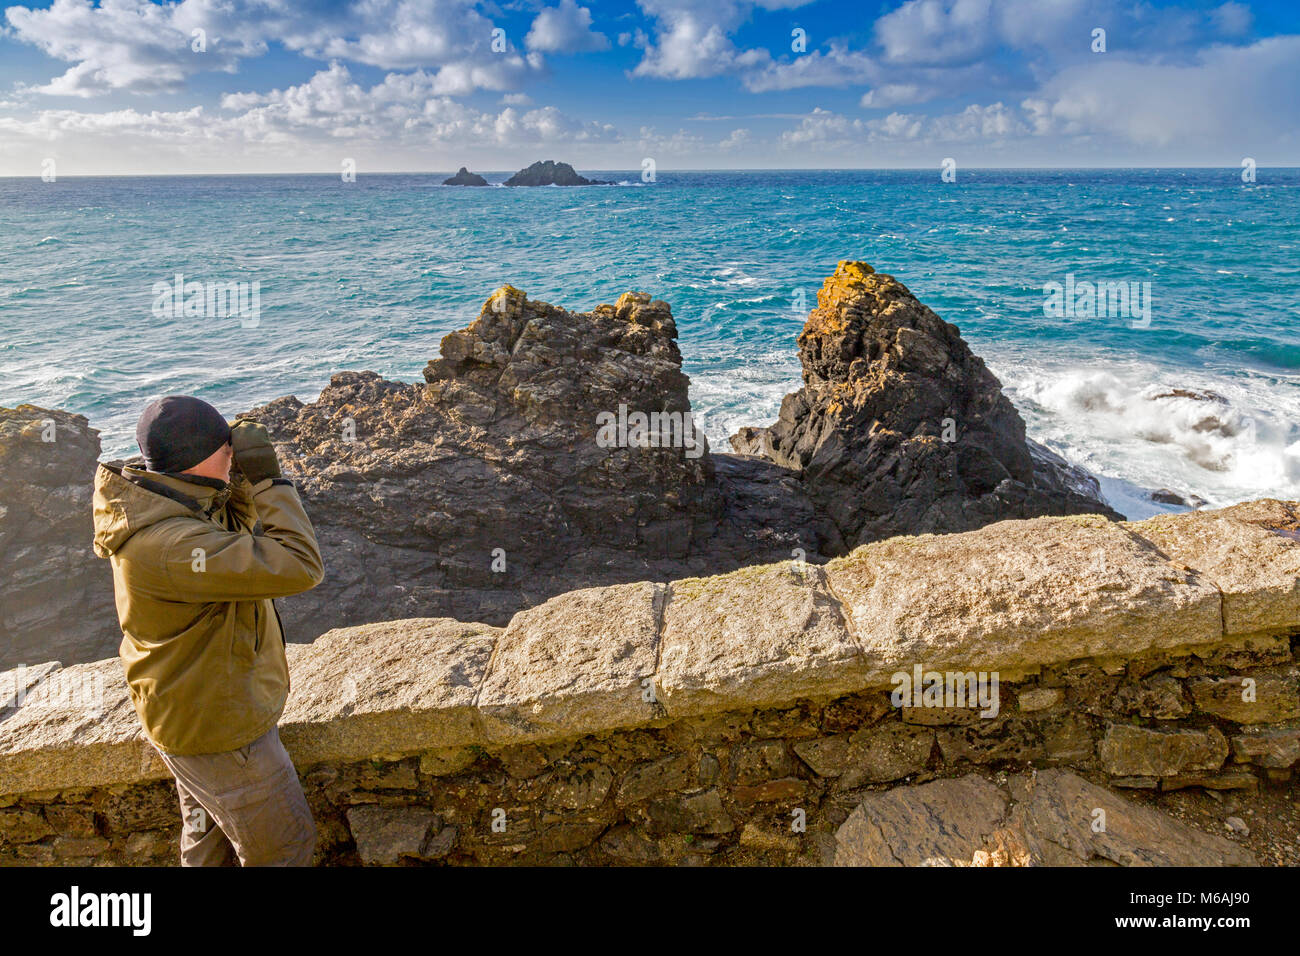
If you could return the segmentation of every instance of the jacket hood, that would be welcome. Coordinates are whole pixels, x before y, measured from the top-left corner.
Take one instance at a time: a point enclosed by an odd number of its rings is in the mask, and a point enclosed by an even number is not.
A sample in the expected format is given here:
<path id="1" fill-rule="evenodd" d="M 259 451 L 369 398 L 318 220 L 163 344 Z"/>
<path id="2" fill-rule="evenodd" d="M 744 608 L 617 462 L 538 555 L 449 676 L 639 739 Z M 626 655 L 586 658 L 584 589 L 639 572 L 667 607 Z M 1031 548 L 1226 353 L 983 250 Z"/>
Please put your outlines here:
<path id="1" fill-rule="evenodd" d="M 185 480 L 170 475 L 150 472 L 118 462 L 100 463 L 96 468 L 93 499 L 93 550 L 98 557 L 106 558 L 115 553 L 136 533 L 163 520 L 178 517 L 203 517 L 213 507 L 215 498 L 223 505 L 230 493 L 227 485 L 209 479 Z"/>

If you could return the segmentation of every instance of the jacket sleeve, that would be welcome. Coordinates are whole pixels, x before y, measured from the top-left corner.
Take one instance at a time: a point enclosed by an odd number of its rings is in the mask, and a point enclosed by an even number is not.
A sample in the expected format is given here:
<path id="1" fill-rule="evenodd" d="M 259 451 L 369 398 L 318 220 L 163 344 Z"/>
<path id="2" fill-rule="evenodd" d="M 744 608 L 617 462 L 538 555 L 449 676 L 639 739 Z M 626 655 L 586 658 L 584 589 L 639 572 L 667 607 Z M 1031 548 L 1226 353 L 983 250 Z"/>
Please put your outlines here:
<path id="1" fill-rule="evenodd" d="M 259 516 L 253 500 L 251 486 L 247 479 L 241 474 L 232 473 L 230 481 L 231 494 L 227 508 L 239 525 L 251 531 L 255 526 Z"/>
<path id="2" fill-rule="evenodd" d="M 165 592 L 158 595 L 167 599 L 193 603 L 248 600 L 283 597 L 309 590 L 321 581 L 325 571 L 314 532 L 291 481 L 267 478 L 252 487 L 252 498 L 264 533 L 260 535 L 224 530 L 199 520 L 176 520 L 162 543 L 162 575 Z"/>

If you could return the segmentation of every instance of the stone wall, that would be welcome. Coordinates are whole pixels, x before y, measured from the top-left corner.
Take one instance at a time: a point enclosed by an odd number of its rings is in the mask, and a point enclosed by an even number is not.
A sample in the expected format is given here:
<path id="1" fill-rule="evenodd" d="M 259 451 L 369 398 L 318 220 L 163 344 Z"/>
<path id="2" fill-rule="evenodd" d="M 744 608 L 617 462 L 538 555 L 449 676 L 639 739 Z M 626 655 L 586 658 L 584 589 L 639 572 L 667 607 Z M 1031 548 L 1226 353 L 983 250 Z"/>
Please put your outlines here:
<path id="1" fill-rule="evenodd" d="M 1259 800 L 1274 792 L 1292 800 L 1300 741 L 1300 506 L 1268 499 L 1224 509 L 1119 524 L 1089 516 L 1002 522 L 964 534 L 895 538 L 862 547 L 824 566 L 787 562 L 710 577 L 572 591 L 514 616 L 505 628 L 440 619 L 413 619 L 335 630 L 289 649 L 293 688 L 280 728 L 317 816 L 320 863 L 725 863 L 1287 863 L 1176 820 L 1152 802 L 1170 791 L 1233 790 Z M 130 864 L 174 861 L 179 828 L 174 786 L 141 733 L 115 659 L 61 669 L 54 665 L 4 675 L 12 697 L 0 716 L 0 862 Z M 919 695 L 899 707 L 890 695 L 917 672 L 976 675 L 986 696 L 973 707 Z"/>

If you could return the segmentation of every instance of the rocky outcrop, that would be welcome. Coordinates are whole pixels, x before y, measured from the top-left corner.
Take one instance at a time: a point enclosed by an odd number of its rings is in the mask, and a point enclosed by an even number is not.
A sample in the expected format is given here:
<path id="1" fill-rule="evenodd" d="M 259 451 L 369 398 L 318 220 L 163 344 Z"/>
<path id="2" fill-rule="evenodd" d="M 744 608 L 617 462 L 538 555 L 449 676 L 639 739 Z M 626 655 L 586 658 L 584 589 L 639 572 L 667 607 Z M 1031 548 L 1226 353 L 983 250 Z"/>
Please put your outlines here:
<path id="1" fill-rule="evenodd" d="M 318 821 L 320 863 L 852 864 L 856 863 L 1210 865 L 1300 862 L 1292 802 L 1300 750 L 1300 511 L 1294 502 L 1261 503 L 1119 525 L 1091 517 L 1007 521 L 965 534 L 893 539 L 864 546 L 822 568 L 792 561 L 701 578 L 627 584 L 566 593 L 516 615 L 503 627 L 426 618 L 338 629 L 288 651 L 293 688 L 280 727 Z M 156 863 L 175 859 L 178 824 L 174 785 L 141 732 L 116 659 L 0 675 L 0 811 L 0 862 Z M 1238 810 L 1251 820 L 1250 832 L 1224 827 Z"/>
<path id="2" fill-rule="evenodd" d="M 583 313 L 532 300 L 509 285 L 493 293 L 469 327 L 446 336 L 419 384 L 389 381 L 371 372 L 340 372 L 310 404 L 288 396 L 248 412 L 264 421 L 276 441 L 285 471 L 299 485 L 325 554 L 326 580 L 311 592 L 279 602 L 290 640 L 306 641 L 331 628 L 390 618 L 445 616 L 503 626 L 513 614 L 572 588 L 709 575 L 792 558 L 819 564 L 861 542 L 892 533 L 958 530 L 1002 518 L 1087 511 L 1108 514 L 1089 475 L 1025 440 L 1020 419 L 958 335 L 893 281 L 859 265 L 841 265 L 800 340 L 808 385 L 785 401 L 778 425 L 751 432 L 750 455 L 713 454 L 694 424 L 669 304 L 638 292 Z M 58 528 L 87 525 L 94 449 L 86 444 L 75 464 L 58 445 L 32 445 L 0 461 L 0 481 L 12 483 L 14 502 L 32 496 L 25 473 L 39 466 L 63 490 L 13 514 L 35 522 L 23 532 L 25 561 L 3 599 L 33 635 L 46 619 L 68 623 L 44 650 L 6 659 L 13 664 L 57 657 L 67 664 L 111 652 L 117 639 L 107 567 L 90 556 L 89 543 L 61 537 Z M 77 599 L 79 579 L 51 575 L 73 545 L 102 580 L 91 605 Z M 953 416 L 954 442 L 944 442 L 945 416 Z"/>
<path id="3" fill-rule="evenodd" d="M 290 396 L 249 412 L 269 425 L 287 473 L 297 480 L 327 559 L 326 582 L 307 594 L 280 602 L 292 638 L 307 639 L 332 627 L 385 617 L 442 615 L 501 624 L 515 612 L 572 587 L 700 574 L 789 557 L 799 547 L 809 560 L 824 559 L 841 547 L 787 471 L 769 463 L 714 458 L 693 420 L 669 305 L 642 293 L 626 293 L 616 303 L 578 314 L 531 299 L 508 285 L 493 295 L 469 328 L 447 335 L 419 385 L 387 381 L 369 372 L 336 374 L 317 400 L 307 405 Z"/>
<path id="4" fill-rule="evenodd" d="M 111 573 L 106 563 L 95 558 L 90 550 L 92 478 L 100 450 L 99 434 L 83 416 L 22 404 L 15 409 L 0 408 L 0 581 L 0 668 L 51 660 L 73 661 L 92 660 L 114 654 L 121 637 L 115 611 Z"/>
<path id="5" fill-rule="evenodd" d="M 463 165 L 454 176 L 443 181 L 443 185 L 462 186 L 487 186 L 489 182 L 480 175 L 471 173 Z"/>
<path id="6" fill-rule="evenodd" d="M 505 186 L 569 186 L 608 185 L 613 183 L 581 177 L 570 164 L 548 160 L 536 162 L 516 173 L 505 182 Z"/>
<path id="7" fill-rule="evenodd" d="M 1178 507 L 1189 508 L 1195 510 L 1206 506 L 1208 502 L 1204 499 L 1196 495 L 1180 493 L 1166 488 L 1154 490 L 1149 496 L 1152 501 L 1161 504 L 1173 505 Z"/>
<path id="8" fill-rule="evenodd" d="M 1097 513 L 1120 517 L 1079 484 L 1079 478 L 1027 444 L 1023 421 L 1001 390 L 1001 384 L 962 340 L 958 328 L 942 320 L 892 276 L 876 273 L 867 263 L 843 261 L 818 293 L 818 302 L 798 339 L 805 387 L 785 397 L 776 425 L 744 429 L 732 439 L 733 449 L 763 456 L 797 471 L 814 502 L 833 522 L 849 546 L 898 534 L 963 531 L 998 520 L 1048 514 Z"/>

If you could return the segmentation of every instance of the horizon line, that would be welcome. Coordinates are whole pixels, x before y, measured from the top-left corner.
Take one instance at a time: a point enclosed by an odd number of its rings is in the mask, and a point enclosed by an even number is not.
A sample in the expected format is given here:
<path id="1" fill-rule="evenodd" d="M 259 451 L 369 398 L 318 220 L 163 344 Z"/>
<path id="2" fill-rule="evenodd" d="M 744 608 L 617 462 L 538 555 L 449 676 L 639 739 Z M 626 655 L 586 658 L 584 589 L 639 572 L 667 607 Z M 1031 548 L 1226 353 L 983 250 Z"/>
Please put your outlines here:
<path id="1" fill-rule="evenodd" d="M 202 172 L 92 173 L 60 173 L 54 183 L 60 179 L 226 177 L 323 176 L 336 177 L 341 175 L 338 170 L 323 171 L 263 172 L 212 171 Z M 923 166 L 797 167 L 686 167 L 656 171 L 662 173 L 751 173 L 774 172 L 908 172 L 940 169 L 932 163 Z M 969 171 L 1004 172 L 1180 170 L 1216 169 L 1237 172 L 1242 168 L 1239 163 L 1234 165 L 1211 164 L 1168 166 L 1161 165 L 1085 166 L 975 166 L 957 167 Z M 393 170 L 355 173 L 355 177 L 368 176 L 426 176 L 455 175 L 460 167 L 455 170 Z M 610 167 L 587 166 L 588 171 L 606 173 L 626 172 L 639 179 L 641 170 Z M 22 174 L 0 174 L 0 180 L 42 180 L 41 172 Z M 1300 169 L 1300 165 L 1270 165 L 1256 164 L 1257 169 L 1289 170 Z M 479 173 L 512 175 L 520 170 L 502 170 L 482 169 Z"/>

